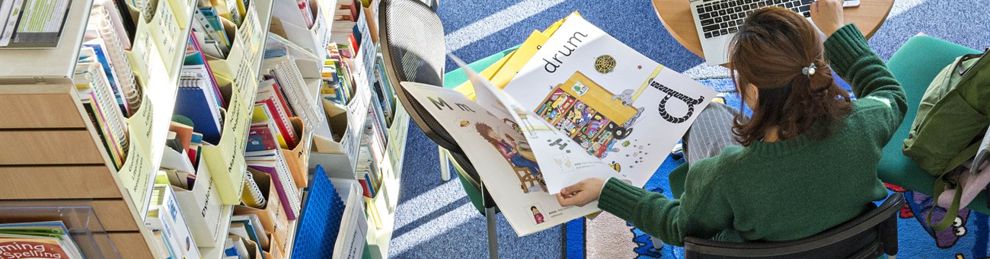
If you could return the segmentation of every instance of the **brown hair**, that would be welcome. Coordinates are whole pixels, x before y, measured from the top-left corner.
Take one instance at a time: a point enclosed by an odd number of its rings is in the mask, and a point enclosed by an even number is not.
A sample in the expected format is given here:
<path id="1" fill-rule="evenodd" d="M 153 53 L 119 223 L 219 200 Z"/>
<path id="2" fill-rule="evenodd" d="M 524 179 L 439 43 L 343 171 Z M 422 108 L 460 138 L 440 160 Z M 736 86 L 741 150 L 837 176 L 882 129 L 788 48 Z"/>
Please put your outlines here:
<path id="1" fill-rule="evenodd" d="M 490 127 L 490 126 L 483 123 L 475 123 L 476 131 L 488 142 L 493 145 L 498 146 L 499 144 L 498 140 L 491 137 L 490 134 L 494 134 L 494 129 Z"/>
<path id="2" fill-rule="evenodd" d="M 841 123 L 841 119 L 851 110 L 849 94 L 834 83 L 831 70 L 824 60 L 822 42 L 819 38 L 819 33 L 811 23 L 793 11 L 776 7 L 759 9 L 749 16 L 730 44 L 730 62 L 733 75 L 743 99 L 754 98 L 746 94 L 741 87 L 751 84 L 758 86 L 758 97 L 752 116 L 748 119 L 740 114 L 735 119 L 733 131 L 738 141 L 745 146 L 763 139 L 770 127 L 778 127 L 780 140 L 793 138 L 805 133 L 814 138 L 826 138 Z M 802 70 L 812 64 L 817 67 L 812 75 L 803 75 Z"/>

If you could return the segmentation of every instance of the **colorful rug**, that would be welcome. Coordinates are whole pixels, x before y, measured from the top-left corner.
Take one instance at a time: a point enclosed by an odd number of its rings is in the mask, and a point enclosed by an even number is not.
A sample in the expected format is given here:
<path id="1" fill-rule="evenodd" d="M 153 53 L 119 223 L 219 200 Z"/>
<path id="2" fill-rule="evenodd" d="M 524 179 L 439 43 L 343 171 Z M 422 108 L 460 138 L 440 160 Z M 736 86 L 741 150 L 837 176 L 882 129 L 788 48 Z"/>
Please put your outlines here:
<path id="1" fill-rule="evenodd" d="M 894 185 L 887 185 L 892 192 L 904 192 L 908 202 L 900 212 L 898 224 L 899 250 L 898 258 L 990 258 L 987 247 L 990 242 L 990 218 L 986 215 L 966 209 L 962 210 L 951 228 L 938 232 L 924 226 L 925 216 L 929 211 L 933 211 L 935 220 L 941 219 L 945 209 L 933 207 L 931 197 L 923 194 L 909 191 Z M 646 233 L 607 213 L 604 213 L 594 220 L 579 219 L 567 225 L 564 230 L 564 246 L 566 258 L 684 258 L 683 248 L 661 244 L 655 244 Z M 667 176 L 672 170 L 684 162 L 676 152 L 667 158 L 644 188 L 671 197 Z M 740 107 L 741 101 L 735 91 L 732 80 L 724 78 L 698 80 L 704 84 L 720 92 L 726 104 L 732 107 Z M 848 85 L 840 80 L 839 84 L 848 90 Z"/>

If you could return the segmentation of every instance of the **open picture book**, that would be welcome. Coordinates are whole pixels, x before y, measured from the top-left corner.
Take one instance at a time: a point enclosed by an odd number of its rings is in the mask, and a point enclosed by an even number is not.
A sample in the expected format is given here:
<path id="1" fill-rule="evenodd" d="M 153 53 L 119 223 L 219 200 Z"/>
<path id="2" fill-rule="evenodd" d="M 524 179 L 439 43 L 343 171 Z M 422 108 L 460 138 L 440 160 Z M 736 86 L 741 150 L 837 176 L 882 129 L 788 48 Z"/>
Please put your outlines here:
<path id="1" fill-rule="evenodd" d="M 472 163 L 486 188 L 517 234 L 521 236 L 537 232 L 598 211 L 597 202 L 581 207 L 561 207 L 554 196 L 563 188 L 587 178 L 614 178 L 642 187 L 658 168 L 666 156 L 715 95 L 714 91 L 687 77 L 655 62 L 607 34 L 575 13 L 567 17 L 563 23 L 502 90 L 470 69 L 455 57 L 451 57 L 467 72 L 474 90 L 475 101 L 457 91 L 431 85 L 403 81 L 402 86 L 429 114 L 419 114 L 433 117 L 461 148 Z"/>

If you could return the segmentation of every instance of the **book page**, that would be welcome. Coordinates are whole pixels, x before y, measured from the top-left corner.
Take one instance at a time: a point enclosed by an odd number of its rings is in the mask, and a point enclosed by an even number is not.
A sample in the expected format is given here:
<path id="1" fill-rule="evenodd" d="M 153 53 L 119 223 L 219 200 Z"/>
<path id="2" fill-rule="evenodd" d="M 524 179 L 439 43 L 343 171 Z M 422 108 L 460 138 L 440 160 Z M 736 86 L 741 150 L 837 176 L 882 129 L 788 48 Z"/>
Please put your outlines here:
<path id="1" fill-rule="evenodd" d="M 476 94 L 476 102 L 498 116 L 511 119 L 524 136 L 530 150 L 541 171 L 549 193 L 556 194 L 562 189 L 584 179 L 591 178 L 599 178 L 606 179 L 614 175 L 614 171 L 607 164 L 583 151 L 583 149 L 563 132 L 549 124 L 542 118 L 520 105 L 514 100 L 476 73 L 459 59 L 454 56 L 450 57 L 465 71 L 469 78 Z"/>
<path id="2" fill-rule="evenodd" d="M 435 86 L 409 82 L 401 82 L 402 87 L 430 113 L 420 115 L 434 117 L 442 128 L 455 138 L 458 144 L 472 162 L 486 188 L 511 226 L 520 237 L 543 230 L 598 211 L 597 201 L 581 207 L 561 207 L 554 196 L 549 193 L 541 171 L 535 160 L 527 150 L 528 143 L 511 118 L 499 117 L 456 91 Z"/>
<path id="3" fill-rule="evenodd" d="M 531 111 L 554 127 L 565 133 L 579 147 L 574 147 L 608 164 L 615 172 L 613 176 L 625 180 L 636 186 L 643 186 L 659 167 L 674 146 L 713 97 L 715 92 L 699 83 L 652 60 L 614 38 L 576 14 L 572 13 L 503 90 L 527 111 Z M 556 146 L 561 147 L 568 142 L 561 141 Z"/>

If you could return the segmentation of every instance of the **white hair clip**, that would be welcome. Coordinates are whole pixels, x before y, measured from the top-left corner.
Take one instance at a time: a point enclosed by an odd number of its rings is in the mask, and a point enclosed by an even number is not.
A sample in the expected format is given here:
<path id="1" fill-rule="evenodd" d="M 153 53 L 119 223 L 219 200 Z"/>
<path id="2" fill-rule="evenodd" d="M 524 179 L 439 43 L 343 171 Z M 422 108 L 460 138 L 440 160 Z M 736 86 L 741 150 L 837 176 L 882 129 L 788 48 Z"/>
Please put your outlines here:
<path id="1" fill-rule="evenodd" d="M 812 62 L 809 66 L 802 68 L 802 74 L 809 77 L 814 74 L 816 73 L 817 66 L 813 63 Z"/>

